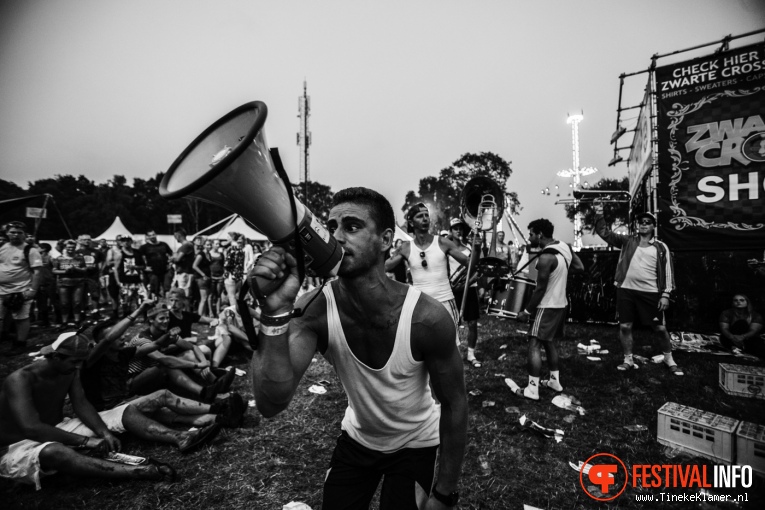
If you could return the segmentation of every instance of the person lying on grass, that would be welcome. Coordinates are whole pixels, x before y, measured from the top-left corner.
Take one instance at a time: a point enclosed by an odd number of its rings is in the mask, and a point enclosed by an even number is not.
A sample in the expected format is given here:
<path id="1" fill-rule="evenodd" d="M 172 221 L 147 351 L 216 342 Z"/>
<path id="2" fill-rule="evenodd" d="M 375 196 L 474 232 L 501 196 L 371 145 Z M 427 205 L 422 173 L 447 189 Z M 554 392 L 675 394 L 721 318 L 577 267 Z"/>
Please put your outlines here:
<path id="1" fill-rule="evenodd" d="M 128 370 L 137 348 L 125 346 L 125 333 L 132 323 L 131 318 L 127 317 L 115 325 L 110 321 L 105 321 L 96 325 L 92 331 L 92 337 L 98 342 L 91 351 L 81 371 L 82 381 L 86 396 L 98 411 L 108 410 L 128 402 L 148 416 L 170 427 L 178 424 L 201 427 L 214 423 L 218 423 L 225 427 L 240 427 L 243 420 L 245 409 L 242 397 L 236 393 L 231 393 L 227 399 L 217 400 L 211 404 L 181 397 L 166 389 L 156 391 L 144 396 L 137 396 L 130 393 L 128 382 Z"/>
<path id="2" fill-rule="evenodd" d="M 74 333 L 64 333 L 52 344 L 41 349 L 44 359 L 15 371 L 6 378 L 0 390 L 0 476 L 41 488 L 40 476 L 63 472 L 74 476 L 175 481 L 176 473 L 172 466 L 155 460 L 145 465 L 135 466 L 111 462 L 98 458 L 121 449 L 121 443 L 115 435 L 127 431 L 143 439 L 172 444 L 184 453 L 215 437 L 221 425 L 212 424 L 192 432 L 172 430 L 148 418 L 132 405 L 124 404 L 111 410 L 98 413 L 86 397 L 80 381 L 80 369 L 88 357 L 90 350 L 88 338 Z M 63 418 L 64 400 L 68 396 L 76 418 Z M 95 456 L 78 453 L 75 449 L 90 450 Z"/>
<path id="3" fill-rule="evenodd" d="M 253 387 L 258 410 L 268 418 L 286 409 L 317 350 L 336 370 L 348 398 L 348 407 L 324 483 L 322 508 L 367 508 L 381 482 L 380 510 L 443 509 L 457 505 L 457 491 L 467 434 L 467 404 L 462 361 L 456 345 L 456 326 L 445 306 L 421 291 L 386 277 L 384 256 L 393 242 L 395 219 L 390 203 L 380 194 L 367 188 L 349 188 L 336 193 L 326 226 L 344 252 L 337 278 L 325 287 L 307 293 L 295 302 L 300 286 L 296 258 L 278 246 L 263 254 L 250 274 L 266 297 L 261 299 L 259 346 L 252 358 Z M 305 311 L 301 317 L 292 317 L 296 305 Z M 437 472 L 435 462 L 440 447 Z"/>
<path id="4" fill-rule="evenodd" d="M 224 371 L 213 383 L 202 385 L 199 381 L 203 381 L 203 371 L 209 368 L 209 362 L 197 347 L 181 338 L 179 328 L 169 328 L 170 312 L 165 304 L 159 304 L 147 313 L 150 323 L 149 327 L 140 332 L 128 342 L 127 347 L 135 347 L 135 352 L 129 363 L 128 372 L 128 393 L 135 395 L 146 395 L 161 389 L 169 389 L 175 393 L 190 397 L 205 403 L 213 403 L 217 395 L 228 391 L 235 376 L 234 371 Z M 133 320 L 138 316 L 135 312 L 128 319 Z"/>

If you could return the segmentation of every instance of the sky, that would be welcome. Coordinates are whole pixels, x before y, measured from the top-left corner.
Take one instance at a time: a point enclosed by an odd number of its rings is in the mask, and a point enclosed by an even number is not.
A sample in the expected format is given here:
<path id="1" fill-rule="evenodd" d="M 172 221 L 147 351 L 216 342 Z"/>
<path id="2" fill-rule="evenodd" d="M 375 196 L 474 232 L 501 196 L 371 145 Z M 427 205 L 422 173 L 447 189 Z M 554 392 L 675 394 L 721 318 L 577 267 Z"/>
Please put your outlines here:
<path id="1" fill-rule="evenodd" d="M 585 179 L 591 185 L 601 178 L 622 178 L 628 172 L 625 162 L 608 168 L 614 150 L 609 141 L 616 127 L 620 74 L 646 70 L 653 54 L 665 54 L 765 28 L 765 3 L 758 0 L 568 0 L 383 1 L 135 0 L 0 0 L 0 177 L 26 187 L 28 182 L 58 174 L 84 175 L 100 184 L 116 174 L 146 179 L 166 170 L 187 145 L 209 125 L 240 104 L 259 99 L 267 104 L 266 136 L 270 147 L 278 147 L 293 183 L 299 179 L 298 102 L 306 79 L 311 100 L 311 179 L 338 189 L 361 185 L 377 190 L 390 200 L 401 223 L 405 193 L 467 153 L 493 152 L 510 162 L 513 170 L 506 189 L 517 192 L 523 208 L 516 220 L 524 231 L 529 222 L 542 216 L 554 222 L 556 237 L 572 243 L 574 230 L 561 205 L 555 205 L 555 184 L 566 193 L 570 180 L 556 177 L 556 172 L 573 167 L 571 127 L 565 122 L 569 114 L 584 113 L 579 127 L 580 165 L 599 169 Z M 647 74 L 626 79 L 622 105 L 633 106 L 641 102 Z M 638 110 L 624 112 L 626 128 L 633 128 Z M 711 51 L 707 49 L 675 58 L 674 62 Z M 540 194 L 544 187 L 551 187 L 551 197 Z"/>

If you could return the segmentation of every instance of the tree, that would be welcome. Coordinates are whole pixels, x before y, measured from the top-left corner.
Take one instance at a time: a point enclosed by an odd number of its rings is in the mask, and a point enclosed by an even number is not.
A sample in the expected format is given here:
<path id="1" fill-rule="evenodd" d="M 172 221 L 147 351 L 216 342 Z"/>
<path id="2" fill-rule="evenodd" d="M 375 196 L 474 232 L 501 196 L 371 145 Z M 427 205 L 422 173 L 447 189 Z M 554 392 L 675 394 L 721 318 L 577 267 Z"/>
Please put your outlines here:
<path id="1" fill-rule="evenodd" d="M 611 228 L 629 223 L 629 203 L 607 203 L 602 204 L 604 205 L 604 216 L 611 221 Z M 577 208 L 573 205 L 565 205 L 566 215 L 573 222 L 577 211 L 581 212 L 583 216 L 583 229 L 591 230 L 594 225 L 594 221 L 595 213 L 591 201 L 580 201 Z M 626 176 L 621 179 L 602 179 L 589 188 L 593 191 L 601 190 L 614 191 L 629 191 L 629 185 L 628 177 Z"/>
<path id="2" fill-rule="evenodd" d="M 419 202 L 425 203 L 430 211 L 431 221 L 435 226 L 437 230 L 448 229 L 450 219 L 462 215 L 460 204 L 463 190 L 470 179 L 479 176 L 485 176 L 496 182 L 501 189 L 506 190 L 507 179 L 513 174 L 509 163 L 496 154 L 489 152 L 484 152 L 479 154 L 466 153 L 448 167 L 441 170 L 438 177 L 429 176 L 420 180 L 417 194 L 413 191 L 407 192 L 402 210 L 406 212 L 411 206 Z M 520 204 L 516 192 L 505 192 L 506 208 L 510 213 L 515 214 L 520 210 Z"/>
<path id="3" fill-rule="evenodd" d="M 329 186 L 320 183 L 315 181 L 307 181 L 308 199 L 305 200 L 303 191 L 305 187 L 303 183 L 292 184 L 294 196 L 310 209 L 313 214 L 323 222 L 327 221 L 329 212 L 331 208 L 334 194 Z"/>

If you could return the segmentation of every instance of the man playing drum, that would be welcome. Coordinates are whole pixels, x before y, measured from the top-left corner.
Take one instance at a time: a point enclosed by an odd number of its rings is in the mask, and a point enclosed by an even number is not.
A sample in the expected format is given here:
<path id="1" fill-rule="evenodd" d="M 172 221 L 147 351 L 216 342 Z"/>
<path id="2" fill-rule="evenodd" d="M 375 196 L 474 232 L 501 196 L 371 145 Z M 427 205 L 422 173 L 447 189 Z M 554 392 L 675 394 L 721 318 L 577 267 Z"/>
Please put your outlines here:
<path id="1" fill-rule="evenodd" d="M 532 247 L 540 247 L 542 251 L 537 260 L 537 283 L 536 288 L 526 308 L 517 314 L 517 320 L 523 322 L 533 317 L 532 323 L 528 334 L 528 351 L 529 381 L 527 386 L 522 389 L 510 378 L 504 380 L 515 395 L 538 401 L 542 360 L 540 346 L 544 345 L 550 370 L 550 378 L 541 384 L 557 392 L 562 391 L 559 372 L 559 357 L 555 341 L 563 337 L 567 303 L 566 286 L 569 269 L 578 272 L 585 269 L 580 259 L 572 250 L 570 246 L 553 238 L 554 227 L 548 219 L 537 219 L 529 224 L 529 241 Z"/>

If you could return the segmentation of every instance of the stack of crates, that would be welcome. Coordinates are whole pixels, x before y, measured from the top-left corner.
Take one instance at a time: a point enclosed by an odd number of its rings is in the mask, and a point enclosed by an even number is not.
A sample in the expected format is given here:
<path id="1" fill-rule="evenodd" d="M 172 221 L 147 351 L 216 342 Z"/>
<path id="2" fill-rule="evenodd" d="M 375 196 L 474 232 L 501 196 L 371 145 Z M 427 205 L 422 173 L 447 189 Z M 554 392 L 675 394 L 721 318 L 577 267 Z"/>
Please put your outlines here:
<path id="1" fill-rule="evenodd" d="M 692 454 L 729 464 L 734 462 L 736 453 L 735 442 L 735 433 L 740 421 L 735 419 L 671 402 L 667 402 L 658 410 L 657 439 L 661 444 L 686 451 Z"/>
<path id="2" fill-rule="evenodd" d="M 761 367 L 738 365 L 723 363 L 719 363 L 719 385 L 727 394 L 745 397 L 765 399 L 765 367 Z"/>
<path id="3" fill-rule="evenodd" d="M 765 426 L 743 421 L 739 425 L 736 434 L 736 450 L 737 452 L 736 463 L 740 465 L 749 465 L 756 472 L 765 476 Z"/>

